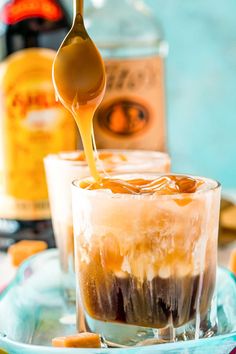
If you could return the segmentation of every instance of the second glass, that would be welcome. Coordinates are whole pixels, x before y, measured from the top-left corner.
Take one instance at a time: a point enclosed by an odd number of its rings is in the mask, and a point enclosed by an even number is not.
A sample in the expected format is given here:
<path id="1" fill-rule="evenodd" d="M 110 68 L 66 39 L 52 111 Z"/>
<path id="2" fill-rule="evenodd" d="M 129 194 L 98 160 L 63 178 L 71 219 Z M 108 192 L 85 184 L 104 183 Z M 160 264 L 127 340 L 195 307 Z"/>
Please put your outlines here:
<path id="1" fill-rule="evenodd" d="M 90 175 L 88 166 L 85 160 L 84 152 L 80 151 L 50 155 L 44 159 L 46 173 L 53 227 L 57 245 L 59 249 L 61 267 L 63 275 L 63 283 L 67 300 L 75 301 L 75 287 L 74 264 L 74 252 L 73 229 L 72 217 L 71 194 L 71 184 L 74 179 L 84 178 Z M 118 150 L 99 150 L 98 155 L 97 164 L 100 171 L 104 171 L 108 173 L 119 172 L 147 171 L 152 172 L 169 172 L 170 168 L 170 159 L 168 154 L 158 152 L 148 151 Z"/>

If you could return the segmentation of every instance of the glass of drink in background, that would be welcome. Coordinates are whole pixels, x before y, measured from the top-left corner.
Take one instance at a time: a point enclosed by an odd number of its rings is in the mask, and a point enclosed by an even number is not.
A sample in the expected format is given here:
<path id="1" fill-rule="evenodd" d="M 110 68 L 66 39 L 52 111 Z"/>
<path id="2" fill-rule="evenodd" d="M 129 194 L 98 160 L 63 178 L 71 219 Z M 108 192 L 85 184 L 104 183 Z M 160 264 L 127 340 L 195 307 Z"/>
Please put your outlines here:
<path id="1" fill-rule="evenodd" d="M 74 248 L 73 229 L 71 199 L 71 184 L 74 179 L 84 178 L 90 175 L 89 169 L 82 151 L 76 151 L 74 152 L 57 154 L 46 157 L 44 161 L 46 173 L 53 227 L 57 245 L 60 253 L 60 262 L 63 275 L 63 282 L 66 298 L 70 301 L 75 301 L 75 287 L 74 264 Z M 169 172 L 170 168 L 170 159 L 168 154 L 150 151 L 101 150 L 98 152 L 99 158 L 97 165 L 101 171 L 112 172 L 129 172 L 141 170 L 141 171 L 160 172 Z"/>
<path id="2" fill-rule="evenodd" d="M 110 343 L 117 345 L 151 344 L 160 342 L 199 338 L 212 335 L 216 327 L 216 305 L 214 293 L 216 276 L 218 227 L 220 200 L 220 185 L 215 181 L 205 178 L 176 175 L 159 176 L 142 172 L 138 174 L 118 175 L 114 178 L 129 180 L 141 185 L 141 193 L 117 194 L 118 189 L 111 183 L 111 188 L 116 188 L 115 193 L 111 192 L 108 185 L 107 189 L 91 186 L 91 180 L 73 181 L 72 197 L 75 241 L 75 252 L 78 304 L 82 304 L 86 325 L 91 331 L 99 333 Z M 80 329 L 81 313 L 77 312 L 78 329 Z"/>

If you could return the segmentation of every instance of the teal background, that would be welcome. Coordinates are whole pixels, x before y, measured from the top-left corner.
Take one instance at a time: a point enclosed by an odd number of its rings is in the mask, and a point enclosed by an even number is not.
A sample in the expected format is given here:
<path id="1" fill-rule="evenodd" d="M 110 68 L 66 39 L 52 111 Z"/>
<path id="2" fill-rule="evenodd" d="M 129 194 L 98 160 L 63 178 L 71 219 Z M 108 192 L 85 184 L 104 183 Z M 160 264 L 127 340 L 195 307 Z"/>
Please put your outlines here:
<path id="1" fill-rule="evenodd" d="M 224 188 L 236 190 L 236 37 L 236 0 L 145 0 L 164 29 L 166 39 L 169 43 L 170 51 L 166 64 L 167 80 L 168 127 L 168 144 L 173 163 L 173 171 L 209 176 L 222 182 Z"/>
<path id="2" fill-rule="evenodd" d="M 224 187 L 236 189 L 236 0 L 146 0 L 146 3 L 152 6 L 154 15 L 159 18 L 170 46 L 169 56 L 167 62 L 167 86 L 168 108 L 169 145 L 173 161 L 174 170 L 209 176 L 217 179 L 222 182 Z"/>

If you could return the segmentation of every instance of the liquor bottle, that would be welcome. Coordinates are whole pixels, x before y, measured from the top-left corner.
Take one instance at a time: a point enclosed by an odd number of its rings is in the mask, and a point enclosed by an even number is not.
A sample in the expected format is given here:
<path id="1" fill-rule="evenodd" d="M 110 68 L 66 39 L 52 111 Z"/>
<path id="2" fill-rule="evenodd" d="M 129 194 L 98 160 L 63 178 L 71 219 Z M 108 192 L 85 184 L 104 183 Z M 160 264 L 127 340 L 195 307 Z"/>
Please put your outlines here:
<path id="1" fill-rule="evenodd" d="M 167 54 L 168 47 L 163 38 L 162 30 L 151 12 L 141 0 L 90 0 L 90 6 L 85 8 L 86 28 L 100 50 L 105 60 L 107 75 L 107 87 L 105 97 L 101 106 L 97 111 L 94 121 L 95 137 L 97 148 L 107 148 L 140 149 L 166 151 L 166 130 L 164 76 L 164 58 Z"/>
<path id="2" fill-rule="evenodd" d="M 56 100 L 51 75 L 52 65 L 55 53 L 70 27 L 70 20 L 61 2 L 57 0 L 3 0 L 0 6 L 0 236 L 4 237 L 11 236 L 14 240 L 25 239 L 42 239 L 48 241 L 51 247 L 53 242 L 49 208 L 43 161 L 43 157 L 51 153 L 76 149 L 76 131 L 72 117 Z"/>

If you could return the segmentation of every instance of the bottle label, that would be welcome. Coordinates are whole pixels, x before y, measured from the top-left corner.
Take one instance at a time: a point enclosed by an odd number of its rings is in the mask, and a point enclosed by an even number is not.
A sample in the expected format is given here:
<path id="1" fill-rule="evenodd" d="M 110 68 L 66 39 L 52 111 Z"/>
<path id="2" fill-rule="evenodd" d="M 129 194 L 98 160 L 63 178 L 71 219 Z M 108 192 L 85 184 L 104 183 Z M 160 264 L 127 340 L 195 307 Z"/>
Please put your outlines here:
<path id="1" fill-rule="evenodd" d="M 165 103 L 164 90 L 164 66 L 163 59 L 158 56 L 152 57 L 133 59 L 116 59 L 106 60 L 107 82 L 106 94 L 102 104 L 95 115 L 94 125 L 97 148 L 125 148 L 136 149 L 165 150 L 165 112 L 164 107 Z"/>
<path id="2" fill-rule="evenodd" d="M 73 118 L 56 100 L 51 75 L 51 70 L 55 52 L 51 49 L 26 49 L 13 54 L 0 64 L 0 192 L 0 217 L 27 220 L 45 219 L 50 217 L 44 168 L 43 163 L 43 158 L 50 153 L 72 150 L 76 149 L 76 131 Z"/>
<path id="3" fill-rule="evenodd" d="M 63 16 L 62 9 L 57 4 L 54 0 L 16 0 L 8 2 L 1 10 L 0 13 L 0 20 L 6 24 L 11 25 L 9 24 L 14 24 L 23 20 L 34 17 L 40 17 L 50 21 L 56 21 L 60 20 Z"/>

